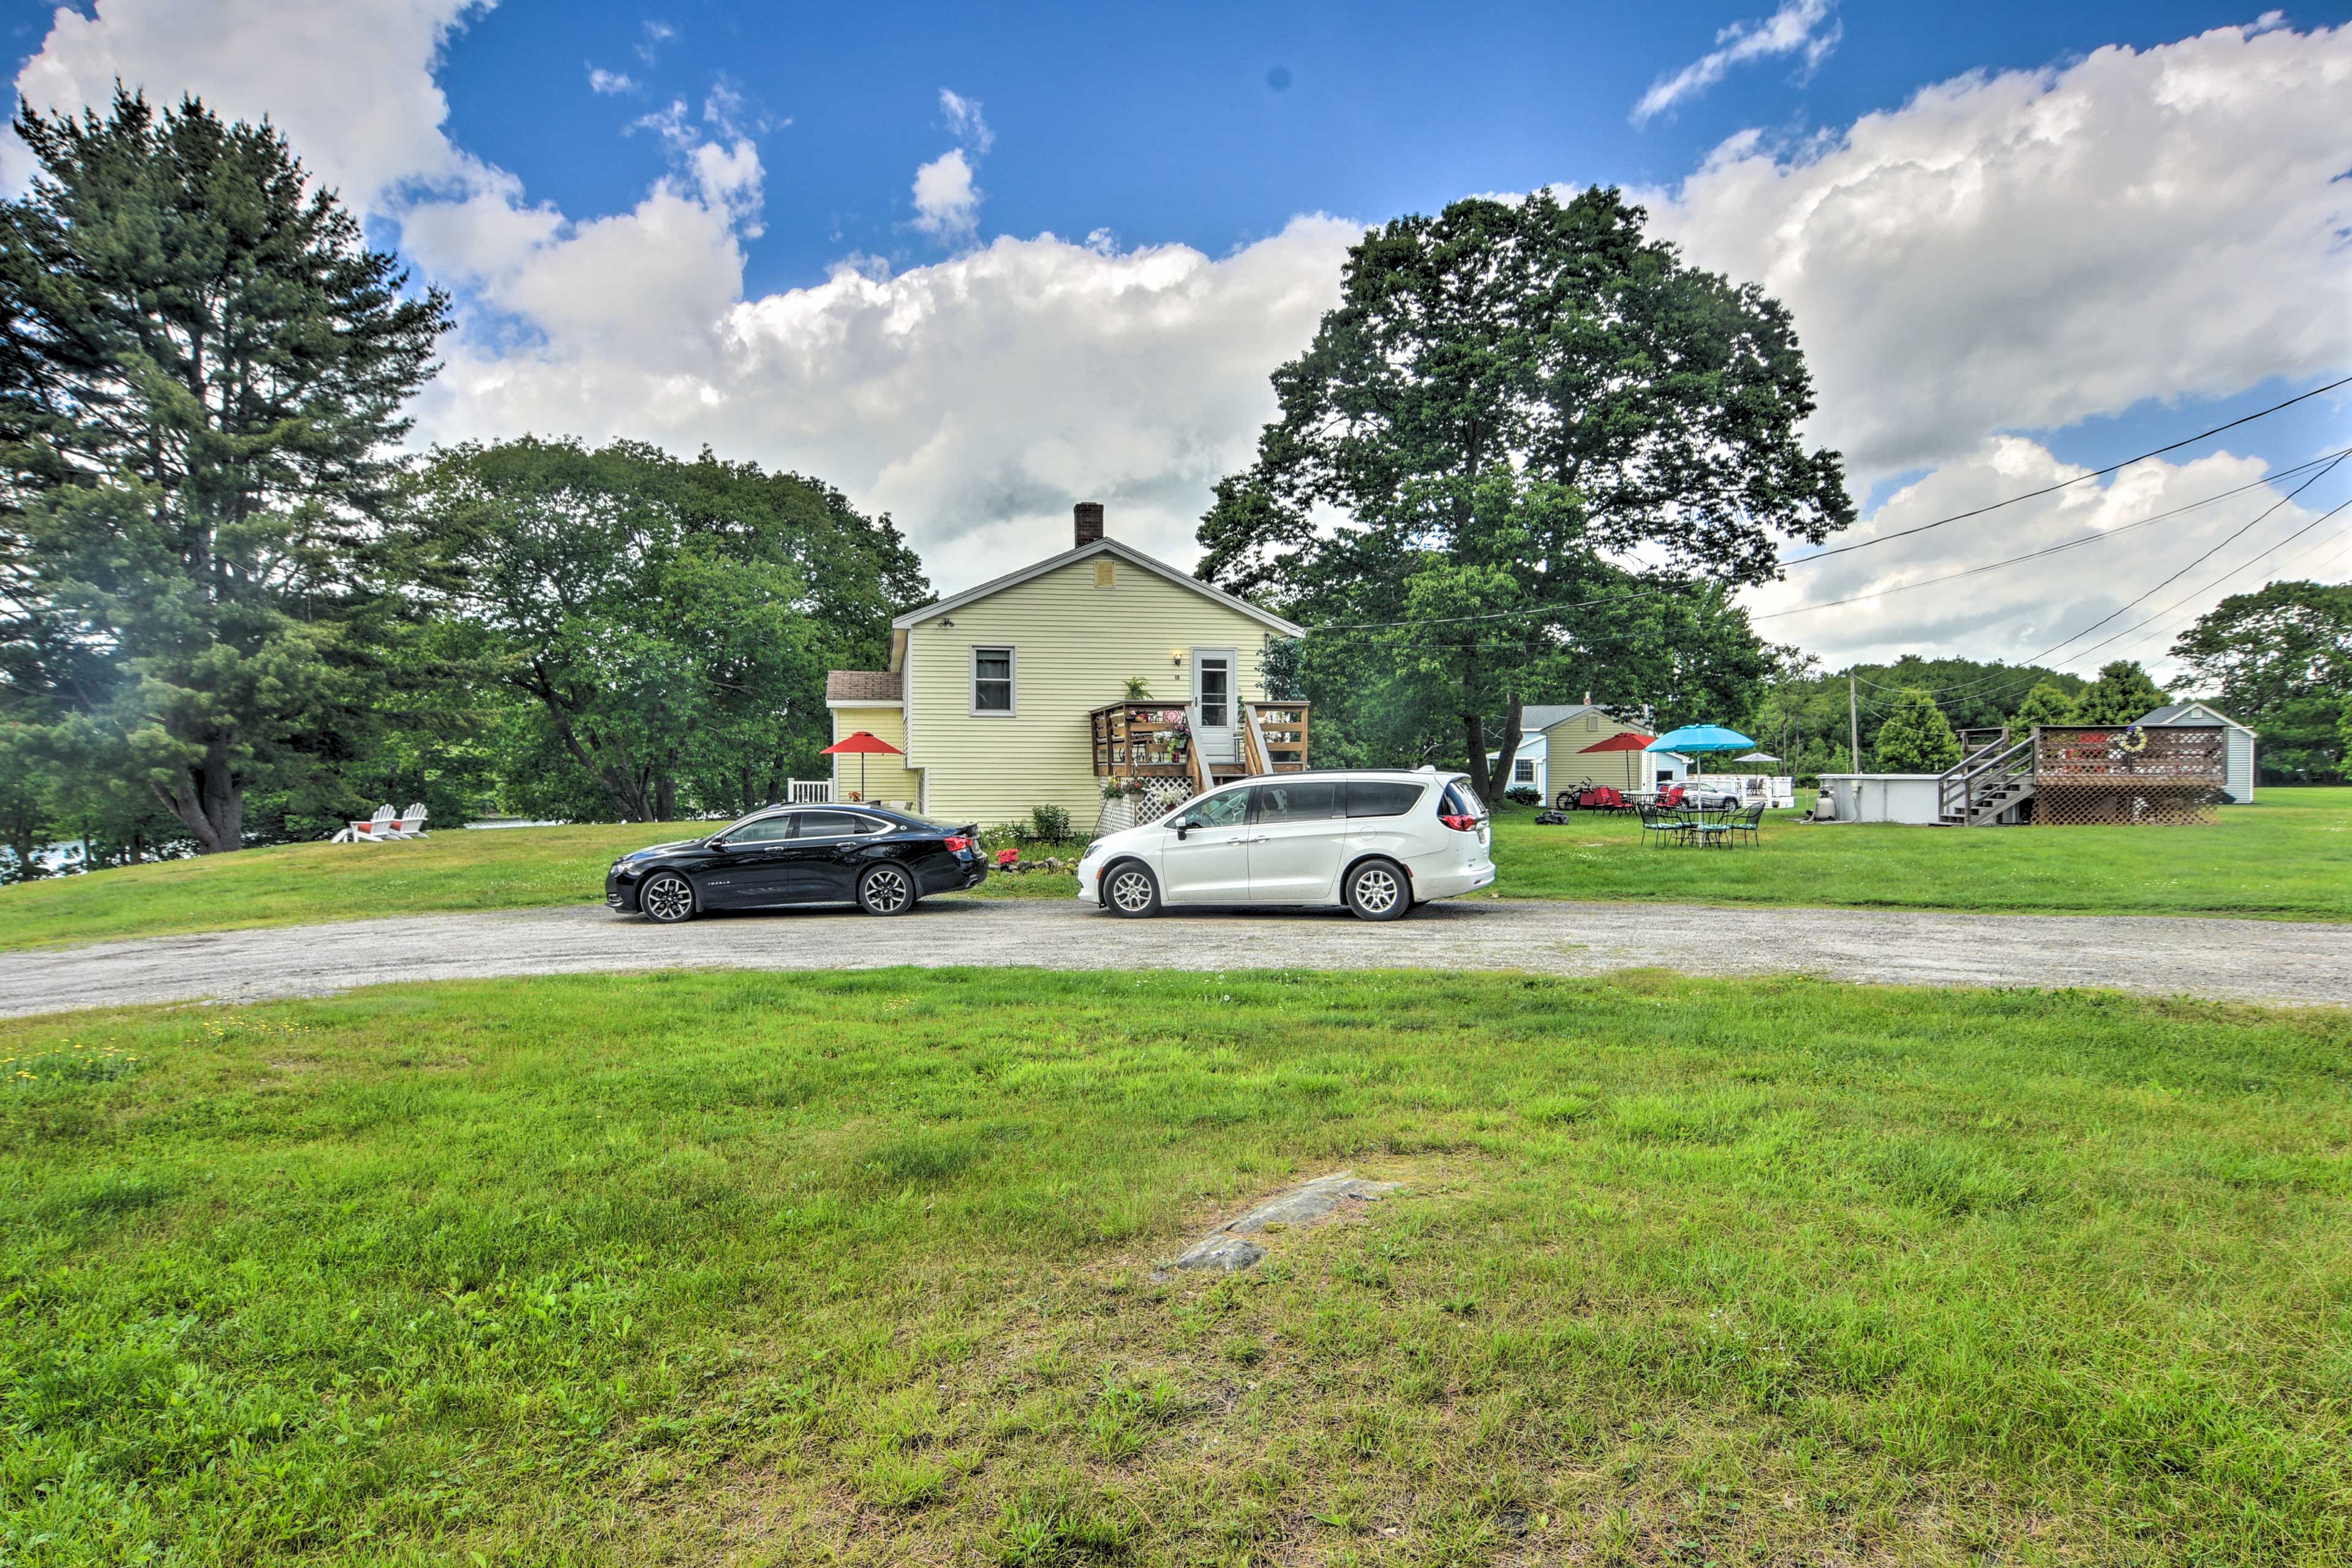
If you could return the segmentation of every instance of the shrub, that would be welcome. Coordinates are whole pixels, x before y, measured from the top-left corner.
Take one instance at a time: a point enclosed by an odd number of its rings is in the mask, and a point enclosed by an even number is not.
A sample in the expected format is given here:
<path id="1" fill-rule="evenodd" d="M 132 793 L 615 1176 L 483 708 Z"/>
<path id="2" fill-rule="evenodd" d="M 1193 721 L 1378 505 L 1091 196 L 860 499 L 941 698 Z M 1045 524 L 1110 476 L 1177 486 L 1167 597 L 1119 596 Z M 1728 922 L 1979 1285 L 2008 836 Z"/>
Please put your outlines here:
<path id="1" fill-rule="evenodd" d="M 1520 805 L 1533 806 L 1541 805 L 1541 797 L 1538 792 L 1531 786 L 1518 785 L 1506 790 L 1506 798 Z"/>
<path id="2" fill-rule="evenodd" d="M 1068 841 L 1072 836 L 1071 816 L 1066 808 L 1053 805 L 1038 805 L 1032 807 L 1029 827 L 1031 837 L 1036 841 L 1056 843 Z"/>

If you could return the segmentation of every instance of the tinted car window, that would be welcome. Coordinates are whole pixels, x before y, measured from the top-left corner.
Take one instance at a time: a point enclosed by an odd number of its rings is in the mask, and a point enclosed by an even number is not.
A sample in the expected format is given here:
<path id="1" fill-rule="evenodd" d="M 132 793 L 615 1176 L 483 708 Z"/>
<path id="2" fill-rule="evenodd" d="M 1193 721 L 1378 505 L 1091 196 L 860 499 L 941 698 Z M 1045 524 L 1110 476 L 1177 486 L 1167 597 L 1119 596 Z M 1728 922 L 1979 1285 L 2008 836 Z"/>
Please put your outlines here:
<path id="1" fill-rule="evenodd" d="M 811 811 L 799 814 L 800 827 L 797 837 L 803 839 L 861 835 L 885 830 L 888 825 L 877 819 L 855 813 L 834 811 Z"/>
<path id="2" fill-rule="evenodd" d="M 725 843 L 738 846 L 782 841 L 792 837 L 794 818 L 791 813 L 746 822 L 726 834 Z"/>
<path id="3" fill-rule="evenodd" d="M 1266 823 L 1325 820 L 1339 816 L 1337 784 L 1329 780 L 1266 783 L 1255 786 L 1256 822 Z"/>
<path id="4" fill-rule="evenodd" d="M 1183 814 L 1192 826 L 1204 827 L 1232 826 L 1242 824 L 1248 809 L 1251 789 L 1238 789 L 1204 798 Z"/>
<path id="5" fill-rule="evenodd" d="M 1438 806 L 1438 814 L 1484 817 L 1486 813 L 1475 794 L 1465 781 L 1455 780 L 1447 784 Z"/>
<path id="6" fill-rule="evenodd" d="M 1394 816 L 1407 813 L 1421 795 L 1425 786 L 1416 783 L 1358 779 L 1345 781 L 1346 814 L 1350 817 Z"/>

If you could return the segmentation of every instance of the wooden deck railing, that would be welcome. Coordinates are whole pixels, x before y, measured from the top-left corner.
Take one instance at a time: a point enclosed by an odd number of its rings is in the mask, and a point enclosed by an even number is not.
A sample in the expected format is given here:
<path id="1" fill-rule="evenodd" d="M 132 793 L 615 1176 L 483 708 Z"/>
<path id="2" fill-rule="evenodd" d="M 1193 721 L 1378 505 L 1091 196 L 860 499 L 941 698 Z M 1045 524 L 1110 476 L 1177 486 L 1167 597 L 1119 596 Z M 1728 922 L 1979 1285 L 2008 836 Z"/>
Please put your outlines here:
<path id="1" fill-rule="evenodd" d="M 1177 735 L 1188 732 L 1190 710 L 1183 704 L 1123 700 L 1091 710 L 1094 771 L 1097 777 L 1134 780 L 1159 778 L 1203 780 L 1207 773 L 1199 761 L 1198 745 L 1177 745 Z M 1253 774 L 1302 771 L 1307 764 L 1308 705 L 1302 703 L 1260 701 L 1241 703 L 1240 762 Z"/>
<path id="2" fill-rule="evenodd" d="M 1260 701 L 1247 704 L 1251 725 L 1264 752 L 1265 773 L 1299 772 L 1307 769 L 1309 708 L 1303 702 Z"/>
<path id="3" fill-rule="evenodd" d="M 1190 777 L 1192 771 L 1186 754 L 1195 748 L 1176 745 L 1177 734 L 1187 731 L 1187 708 L 1181 703 L 1118 702 L 1094 710 L 1089 716 L 1093 730 L 1094 770 L 1097 777 L 1129 779 Z"/>
<path id="4" fill-rule="evenodd" d="M 2226 780 L 2226 745 L 2224 732 L 2220 726 L 2158 726 L 2140 729 L 2127 741 L 2128 725 L 2037 726 L 2033 731 L 2035 776 L 2041 786 L 2113 784 L 2143 787 L 2153 784 L 2220 785 Z"/>

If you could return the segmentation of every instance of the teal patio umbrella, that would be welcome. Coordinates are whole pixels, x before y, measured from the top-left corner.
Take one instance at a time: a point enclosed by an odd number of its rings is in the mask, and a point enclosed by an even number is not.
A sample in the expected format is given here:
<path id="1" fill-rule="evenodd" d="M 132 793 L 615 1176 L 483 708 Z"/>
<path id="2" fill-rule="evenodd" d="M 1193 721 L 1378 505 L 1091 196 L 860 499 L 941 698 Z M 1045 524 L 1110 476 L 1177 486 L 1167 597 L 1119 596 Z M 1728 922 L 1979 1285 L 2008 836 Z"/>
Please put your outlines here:
<path id="1" fill-rule="evenodd" d="M 1673 752 L 1689 755 L 1752 749 L 1757 745 L 1753 740 L 1727 728 L 1715 725 L 1693 725 L 1679 728 L 1658 737 L 1643 749 L 1654 752 Z"/>

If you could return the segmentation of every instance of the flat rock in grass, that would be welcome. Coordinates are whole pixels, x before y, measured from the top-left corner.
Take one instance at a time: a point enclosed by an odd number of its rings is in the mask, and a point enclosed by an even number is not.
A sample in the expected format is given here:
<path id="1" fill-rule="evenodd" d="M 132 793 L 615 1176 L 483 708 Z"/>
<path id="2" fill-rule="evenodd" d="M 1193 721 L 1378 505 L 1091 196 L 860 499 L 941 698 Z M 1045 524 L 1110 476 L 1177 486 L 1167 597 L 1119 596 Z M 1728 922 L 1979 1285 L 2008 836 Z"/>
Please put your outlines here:
<path id="1" fill-rule="evenodd" d="M 1347 1203 L 1378 1201 L 1403 1184 L 1363 1181 L 1344 1171 L 1310 1181 L 1279 1194 L 1240 1216 L 1217 1227 L 1173 1260 L 1169 1268 L 1234 1272 L 1253 1266 L 1265 1257 L 1265 1248 L 1244 1238 L 1272 1227 L 1303 1225 L 1321 1219 Z M 1165 1278 L 1166 1270 L 1160 1270 L 1153 1277 Z"/>

